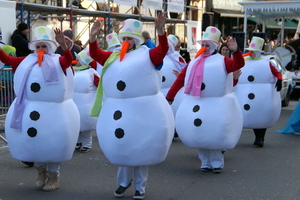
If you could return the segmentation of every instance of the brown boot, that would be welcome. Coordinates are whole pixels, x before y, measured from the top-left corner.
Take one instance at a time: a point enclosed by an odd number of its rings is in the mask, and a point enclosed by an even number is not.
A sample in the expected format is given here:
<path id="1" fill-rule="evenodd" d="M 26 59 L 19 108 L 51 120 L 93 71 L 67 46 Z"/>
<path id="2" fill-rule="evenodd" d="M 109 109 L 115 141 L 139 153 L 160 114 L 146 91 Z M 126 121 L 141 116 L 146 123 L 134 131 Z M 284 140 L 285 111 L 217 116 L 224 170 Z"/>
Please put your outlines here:
<path id="1" fill-rule="evenodd" d="M 43 188 L 43 190 L 48 191 L 52 191 L 57 189 L 58 187 L 59 189 L 59 177 L 57 172 L 53 172 L 47 171 L 46 173 L 48 180 L 46 184 Z"/>
<path id="2" fill-rule="evenodd" d="M 38 173 L 38 177 L 36 182 L 36 186 L 41 189 L 42 188 L 45 186 L 45 182 L 47 178 L 46 173 L 46 168 L 40 167 L 36 167 Z"/>

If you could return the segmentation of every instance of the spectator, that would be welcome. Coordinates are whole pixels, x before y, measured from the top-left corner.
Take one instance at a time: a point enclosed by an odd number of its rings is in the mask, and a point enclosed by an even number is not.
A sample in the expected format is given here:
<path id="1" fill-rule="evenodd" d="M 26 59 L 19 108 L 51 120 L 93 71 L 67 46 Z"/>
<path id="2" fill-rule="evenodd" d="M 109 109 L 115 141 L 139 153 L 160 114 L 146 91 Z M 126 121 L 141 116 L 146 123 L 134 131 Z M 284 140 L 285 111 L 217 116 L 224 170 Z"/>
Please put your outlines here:
<path id="1" fill-rule="evenodd" d="M 73 42 L 75 43 L 73 44 L 75 44 L 80 47 L 81 50 L 85 49 L 83 47 L 82 41 L 81 40 L 77 40 Z"/>
<path id="2" fill-rule="evenodd" d="M 183 57 L 186 63 L 189 63 L 191 59 L 190 56 L 190 54 L 187 49 L 187 43 L 181 43 L 180 46 L 181 47 L 179 51 L 180 55 Z"/>
<path id="3" fill-rule="evenodd" d="M 78 45 L 74 45 L 73 37 L 73 33 L 71 29 L 68 29 L 63 32 L 63 33 L 66 40 L 66 43 L 69 50 L 70 48 L 70 50 L 72 54 L 73 60 L 76 60 L 75 52 L 78 53 L 81 51 L 79 46 Z M 64 56 L 64 51 L 63 51 L 61 46 L 59 46 L 56 51 L 55 53 L 60 54 L 62 56 Z"/>
<path id="4" fill-rule="evenodd" d="M 150 32 L 144 31 L 142 32 L 142 36 L 143 36 L 145 41 L 144 44 L 145 45 L 149 48 L 151 49 L 155 47 L 156 47 L 155 43 L 152 41 L 149 33 Z"/>
<path id="5" fill-rule="evenodd" d="M 231 52 L 227 44 L 227 42 L 223 42 L 225 43 L 222 43 L 219 49 L 219 53 L 222 55 L 226 57 L 231 58 L 232 54 L 231 56 Z"/>
<path id="6" fill-rule="evenodd" d="M 22 22 L 18 25 L 16 30 L 13 33 L 11 37 L 12 42 L 12 46 L 16 48 L 16 53 L 17 57 L 21 57 L 29 55 L 31 52 L 31 51 L 28 47 L 29 39 L 28 41 L 27 35 L 28 35 L 30 31 L 28 26 L 27 24 Z"/>

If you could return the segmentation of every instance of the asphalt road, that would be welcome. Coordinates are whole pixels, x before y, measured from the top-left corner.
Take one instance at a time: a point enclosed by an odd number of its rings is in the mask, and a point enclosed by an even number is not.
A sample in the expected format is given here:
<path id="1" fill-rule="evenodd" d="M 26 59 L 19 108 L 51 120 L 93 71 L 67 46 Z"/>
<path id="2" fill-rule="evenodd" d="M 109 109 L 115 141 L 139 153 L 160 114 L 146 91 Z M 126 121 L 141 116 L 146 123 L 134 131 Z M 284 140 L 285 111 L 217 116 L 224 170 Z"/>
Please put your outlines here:
<path id="1" fill-rule="evenodd" d="M 251 129 L 244 129 L 241 137 L 235 149 L 227 150 L 225 154 L 225 166 L 223 172 L 217 175 L 211 172 L 200 172 L 200 162 L 197 156 L 197 150 L 185 147 L 179 139 L 173 140 L 168 156 L 163 163 L 150 167 L 149 179 L 146 189 L 146 199 L 151 200 L 300 200 L 300 136 L 292 134 L 280 134 L 276 132 L 284 127 L 297 102 L 297 97 L 290 102 L 288 107 L 282 108 L 282 112 L 279 120 L 275 126 L 267 130 L 265 141 L 265 146 L 261 148 L 253 146 L 254 135 Z M 6 144 L 0 140 L 0 200 L 92 200 L 107 200 L 116 199 L 113 195 L 113 191 L 117 188 L 116 181 L 117 166 L 110 164 L 103 154 L 99 147 L 95 132 L 94 134 L 92 151 L 88 153 L 75 152 L 71 160 L 62 164 L 61 169 L 60 187 L 57 191 L 47 192 L 35 188 L 37 173 L 34 168 L 26 166 L 19 161 L 12 158 Z M 135 188 L 131 187 L 126 192 L 124 200 L 132 199 Z"/>

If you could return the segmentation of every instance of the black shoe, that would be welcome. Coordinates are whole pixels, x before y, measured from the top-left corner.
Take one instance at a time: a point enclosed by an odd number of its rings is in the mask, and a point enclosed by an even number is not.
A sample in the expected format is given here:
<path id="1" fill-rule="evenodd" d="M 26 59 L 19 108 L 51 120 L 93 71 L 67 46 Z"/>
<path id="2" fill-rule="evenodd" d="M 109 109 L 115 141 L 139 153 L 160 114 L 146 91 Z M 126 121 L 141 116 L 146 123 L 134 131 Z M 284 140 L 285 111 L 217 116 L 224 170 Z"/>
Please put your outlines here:
<path id="1" fill-rule="evenodd" d="M 213 170 L 210 168 L 201 168 L 201 172 L 208 172 Z"/>
<path id="2" fill-rule="evenodd" d="M 85 147 L 81 147 L 83 148 L 79 149 L 79 151 L 85 153 L 90 152 L 90 149 L 92 148 Z"/>
<path id="3" fill-rule="evenodd" d="M 133 199 L 137 199 L 135 200 L 140 199 L 144 199 L 145 198 L 145 194 L 140 194 L 140 192 L 136 190 L 134 195 L 133 198 Z"/>
<path id="4" fill-rule="evenodd" d="M 215 173 L 221 173 L 222 172 L 222 168 L 214 168 L 213 171 Z"/>
<path id="5" fill-rule="evenodd" d="M 262 138 L 256 138 L 253 144 L 259 146 L 259 147 L 263 147 L 264 145 L 264 139 Z"/>
<path id="6" fill-rule="evenodd" d="M 80 150 L 82 146 L 82 143 L 76 143 L 75 151 L 76 150 Z"/>
<path id="7" fill-rule="evenodd" d="M 179 137 L 176 131 L 175 131 L 174 135 L 174 139 Z"/>
<path id="8" fill-rule="evenodd" d="M 29 167 L 33 167 L 34 166 L 34 162 L 21 161 L 22 163 L 29 166 Z"/>
<path id="9" fill-rule="evenodd" d="M 118 188 L 114 193 L 115 196 L 118 197 L 122 197 L 127 189 L 131 186 L 131 181 L 127 187 L 119 186 Z"/>

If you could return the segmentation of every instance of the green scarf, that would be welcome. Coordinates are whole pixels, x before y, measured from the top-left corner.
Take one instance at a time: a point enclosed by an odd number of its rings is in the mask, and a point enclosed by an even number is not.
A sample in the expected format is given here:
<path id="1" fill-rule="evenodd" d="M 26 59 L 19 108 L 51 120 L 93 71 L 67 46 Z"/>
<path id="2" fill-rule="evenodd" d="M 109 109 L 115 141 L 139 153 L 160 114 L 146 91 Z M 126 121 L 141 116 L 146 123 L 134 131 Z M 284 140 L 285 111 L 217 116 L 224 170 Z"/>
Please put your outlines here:
<path id="1" fill-rule="evenodd" d="M 253 58 L 253 59 L 249 56 L 250 57 L 246 57 L 245 60 L 245 61 L 254 60 L 259 60 L 263 58 L 260 56 L 256 58 Z"/>
<path id="2" fill-rule="evenodd" d="M 78 67 L 73 67 L 74 71 L 78 71 L 87 69 L 90 67 L 86 65 L 83 65 Z"/>
<path id="3" fill-rule="evenodd" d="M 92 117 L 98 117 L 101 109 L 102 108 L 103 92 L 103 87 L 102 80 L 103 76 L 107 69 L 114 61 L 118 59 L 120 55 L 120 51 L 116 51 L 115 53 L 114 51 L 106 61 L 102 69 L 101 75 L 100 78 L 100 82 L 97 89 L 96 96 L 92 109 L 90 115 Z M 138 49 L 141 46 L 137 46 L 136 48 L 129 51 L 130 53 L 130 51 Z"/>

